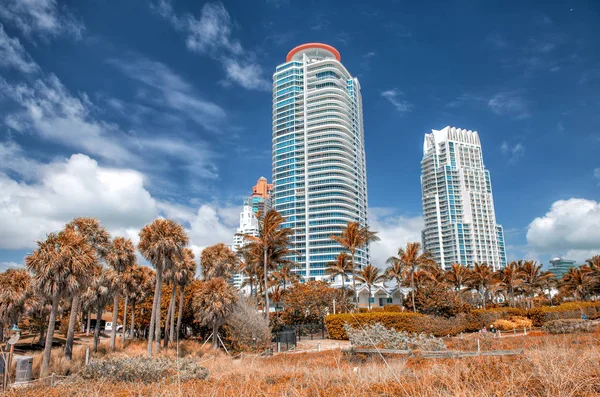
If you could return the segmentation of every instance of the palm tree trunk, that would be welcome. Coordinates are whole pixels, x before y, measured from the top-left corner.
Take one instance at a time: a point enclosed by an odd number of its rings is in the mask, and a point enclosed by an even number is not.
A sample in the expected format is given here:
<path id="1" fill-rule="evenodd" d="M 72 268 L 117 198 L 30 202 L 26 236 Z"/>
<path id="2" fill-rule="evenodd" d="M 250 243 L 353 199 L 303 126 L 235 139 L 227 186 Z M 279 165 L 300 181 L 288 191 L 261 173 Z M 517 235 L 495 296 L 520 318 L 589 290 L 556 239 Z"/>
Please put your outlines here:
<path id="1" fill-rule="evenodd" d="M 177 288 L 177 284 L 174 283 L 172 295 L 171 300 L 171 308 L 172 306 L 171 312 L 171 316 L 169 330 L 169 341 L 172 342 L 175 340 L 175 307 Z"/>
<path id="2" fill-rule="evenodd" d="M 355 298 L 355 312 L 359 313 L 359 302 L 358 293 L 356 287 L 356 280 L 355 263 L 355 259 L 354 250 L 351 250 L 352 262 L 352 277 L 353 287 Z"/>
<path id="3" fill-rule="evenodd" d="M 159 296 L 159 292 L 161 287 L 162 279 L 162 269 L 160 265 L 156 268 L 156 275 L 155 290 L 152 310 L 148 336 L 148 357 L 151 358 L 153 351 L 153 344 L 154 330 L 156 321 L 157 303 L 157 299 L 160 304 Z"/>
<path id="4" fill-rule="evenodd" d="M 157 272 L 157 286 L 158 290 L 156 291 L 157 297 L 156 310 L 155 321 L 156 319 L 155 326 L 155 343 L 156 353 L 160 352 L 161 348 L 160 344 L 161 338 L 161 313 L 162 283 L 162 279 L 163 275 L 162 272 L 164 268 L 164 260 L 163 263 L 163 267 L 160 272 Z"/>
<path id="5" fill-rule="evenodd" d="M 122 348 L 124 348 L 125 340 L 125 332 L 127 325 L 127 317 L 128 301 L 128 297 L 129 296 L 125 295 L 124 304 L 123 319 L 122 336 L 121 340 L 122 346 Z"/>
<path id="6" fill-rule="evenodd" d="M 482 290 L 481 295 L 482 297 L 483 309 L 486 310 L 486 295 L 485 290 L 484 288 L 480 289 Z"/>
<path id="7" fill-rule="evenodd" d="M 4 341 L 4 323 L 0 322 L 0 343 L 3 343 Z"/>
<path id="8" fill-rule="evenodd" d="M 371 310 L 371 286 L 372 285 L 368 284 L 368 308 L 370 312 Z"/>
<path id="9" fill-rule="evenodd" d="M 416 312 L 415 299 L 415 290 L 414 275 L 415 271 L 414 266 L 411 273 L 411 290 L 412 304 L 413 312 Z"/>
<path id="10" fill-rule="evenodd" d="M 79 310 L 79 301 L 80 299 L 79 292 L 76 292 L 72 298 L 71 312 L 70 315 L 66 341 L 65 346 L 65 351 L 64 355 L 67 359 L 72 360 L 72 354 L 74 338 L 76 318 Z"/>
<path id="11" fill-rule="evenodd" d="M 91 324 L 91 307 L 89 307 L 87 311 L 87 323 L 86 332 L 86 336 L 89 336 L 90 332 Z"/>
<path id="12" fill-rule="evenodd" d="M 98 347 L 99 343 L 100 333 L 100 325 L 102 317 L 103 308 L 100 305 L 97 309 L 96 322 L 95 326 L 94 339 L 94 343 L 93 348 L 94 352 L 97 352 Z"/>
<path id="13" fill-rule="evenodd" d="M 134 337 L 135 319 L 135 302 L 133 302 L 132 305 L 131 321 L 130 332 L 130 338 L 133 339 Z"/>
<path id="14" fill-rule="evenodd" d="M 40 377 L 46 377 L 48 373 L 50 361 L 52 344 L 53 342 L 53 336 L 54 332 L 58 305 L 59 301 L 59 296 L 57 291 L 52 298 L 52 309 L 49 317 L 47 333 L 46 334 L 46 339 L 40 373 Z"/>
<path id="15" fill-rule="evenodd" d="M 213 326 L 213 346 L 215 350 L 218 349 L 218 328 L 217 321 L 214 321 Z"/>
<path id="16" fill-rule="evenodd" d="M 114 353 L 115 349 L 118 317 L 118 309 L 119 295 L 118 291 L 115 291 L 113 301 L 113 305 L 112 326 L 112 330 L 110 340 L 110 348 Z"/>
<path id="17" fill-rule="evenodd" d="M 180 332 L 182 320 L 183 311 L 184 297 L 184 292 L 185 286 L 181 285 L 179 289 L 179 307 L 177 321 L 176 329 L 177 341 L 181 336 Z"/>
<path id="18" fill-rule="evenodd" d="M 264 255 L 263 261 L 264 263 L 264 284 L 265 306 L 265 316 L 268 321 L 269 317 L 269 312 L 270 306 L 269 308 L 268 288 L 268 284 L 267 263 L 267 247 L 263 247 Z"/>
<path id="19" fill-rule="evenodd" d="M 163 346 L 165 349 L 168 345 L 168 329 L 172 312 L 171 301 L 170 299 L 165 322 L 164 332 L 163 341 Z"/>

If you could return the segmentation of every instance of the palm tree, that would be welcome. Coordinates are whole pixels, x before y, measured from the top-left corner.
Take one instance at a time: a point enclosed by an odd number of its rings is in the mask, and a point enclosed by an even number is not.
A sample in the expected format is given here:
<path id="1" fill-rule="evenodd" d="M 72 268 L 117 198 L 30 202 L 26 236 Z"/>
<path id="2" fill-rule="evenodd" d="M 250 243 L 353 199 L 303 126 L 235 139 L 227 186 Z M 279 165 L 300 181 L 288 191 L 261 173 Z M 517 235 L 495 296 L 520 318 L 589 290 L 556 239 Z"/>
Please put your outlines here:
<path id="1" fill-rule="evenodd" d="M 4 327 L 13 323 L 18 323 L 26 310 L 26 304 L 32 293 L 31 277 L 28 271 L 21 269 L 8 269 L 5 273 L 0 273 L 0 341 L 4 341 Z"/>
<path id="2" fill-rule="evenodd" d="M 592 271 L 590 267 L 586 265 L 574 268 L 570 268 L 560 281 L 559 283 L 560 287 L 564 292 L 572 294 L 576 301 L 585 300 L 589 295 L 594 285 L 594 279 Z"/>
<path id="3" fill-rule="evenodd" d="M 491 266 L 485 263 L 480 263 L 475 262 L 473 268 L 467 280 L 467 285 L 472 288 L 477 290 L 480 295 L 482 299 L 482 303 L 483 309 L 486 309 L 486 304 L 487 296 L 489 292 L 490 288 L 494 282 L 494 274 Z"/>
<path id="4" fill-rule="evenodd" d="M 182 282 L 185 286 L 195 275 L 196 266 L 193 252 L 190 248 L 185 248 L 181 259 L 177 260 L 175 264 L 166 274 L 166 279 L 172 286 L 171 297 L 165 324 L 164 343 L 165 349 L 168 345 L 168 341 L 175 341 L 175 305 L 177 290 L 177 288 Z M 180 317 L 183 308 L 180 303 Z M 180 301 L 183 302 L 183 295 L 181 295 Z M 189 281 L 190 273 L 192 273 Z"/>
<path id="5" fill-rule="evenodd" d="M 594 278 L 595 284 L 593 288 L 593 292 L 596 293 L 600 293 L 600 255 L 596 255 L 591 258 L 587 259 L 586 262 L 587 266 L 590 268 L 592 275 Z"/>
<path id="6" fill-rule="evenodd" d="M 415 302 L 415 272 L 420 269 L 426 269 L 436 265 L 429 252 L 420 253 L 420 243 L 416 242 L 408 243 L 405 249 L 399 247 L 397 256 L 388 258 L 387 263 L 392 263 L 396 262 L 401 263 L 409 274 L 411 280 L 410 285 L 411 289 L 412 307 L 414 313 L 416 311 Z"/>
<path id="7" fill-rule="evenodd" d="M 196 264 L 193 252 L 189 249 L 185 249 L 183 261 L 178 267 L 178 272 L 175 277 L 175 281 L 179 287 L 179 309 L 177 321 L 176 332 L 177 338 L 179 338 L 183 312 L 184 297 L 185 287 L 191 283 L 194 279 L 196 274 Z"/>
<path id="8" fill-rule="evenodd" d="M 114 286 L 112 281 L 115 277 L 114 270 L 110 269 L 102 269 L 101 273 L 96 277 L 93 280 L 87 290 L 82 296 L 82 300 L 88 303 L 92 309 L 96 314 L 96 320 L 94 333 L 93 350 L 96 353 L 100 342 L 100 325 L 102 320 L 102 316 L 106 306 L 110 300 L 112 290 Z"/>
<path id="9" fill-rule="evenodd" d="M 272 270 L 275 266 L 292 262 L 284 258 L 294 252 L 288 249 L 290 245 L 290 238 L 294 233 L 292 229 L 288 228 L 282 228 L 281 224 L 285 222 L 285 218 L 275 210 L 271 209 L 262 216 L 262 212 L 258 212 L 257 216 L 259 220 L 259 228 L 258 237 L 246 234 L 242 236 L 248 242 L 247 246 L 254 258 L 254 261 L 258 261 L 262 256 L 263 268 L 264 291 L 263 289 L 265 303 L 264 308 L 266 318 L 269 318 L 268 275 L 269 270 Z"/>
<path id="10" fill-rule="evenodd" d="M 258 274 L 259 262 L 257 262 L 253 256 L 251 251 L 246 246 L 239 249 L 237 253 L 238 255 L 239 271 L 244 275 L 244 279 L 242 283 L 241 287 L 250 286 L 250 295 L 253 296 L 255 295 L 254 285 L 258 282 L 259 277 Z"/>
<path id="11" fill-rule="evenodd" d="M 350 261 L 350 257 L 345 253 L 342 252 L 337 255 L 336 261 L 327 263 L 325 273 L 330 279 L 334 279 L 338 276 L 341 276 L 342 293 L 345 301 L 346 300 L 346 296 L 345 281 L 347 276 L 351 274 L 353 269 L 352 264 Z"/>
<path id="12" fill-rule="evenodd" d="M 459 296 L 459 300 L 462 307 L 463 302 L 461 293 L 469 277 L 470 271 L 467 267 L 461 264 L 457 263 L 453 263 L 449 269 L 445 273 L 445 277 L 446 281 L 450 284 Z"/>
<path id="13" fill-rule="evenodd" d="M 522 285 L 524 290 L 528 296 L 528 309 L 533 308 L 533 300 L 537 292 L 541 290 L 544 285 L 546 280 L 552 277 L 552 275 L 546 272 L 542 272 L 542 265 L 535 262 L 535 261 L 527 260 L 518 271 L 522 279 Z"/>
<path id="14" fill-rule="evenodd" d="M 87 242 L 85 238 L 71 229 L 66 229 L 58 233 L 50 233 L 46 240 L 37 242 L 38 247 L 25 258 L 26 268 L 33 273 L 35 282 L 40 292 L 51 298 L 52 306 L 49 318 L 45 345 L 40 376 L 45 377 L 48 371 L 58 306 L 61 297 L 74 292 L 73 288 L 79 286 L 81 281 L 93 276 L 89 270 L 97 260 L 95 251 Z"/>
<path id="15" fill-rule="evenodd" d="M 132 281 L 133 287 L 129 296 L 129 300 L 131 301 L 132 308 L 131 312 L 132 316 L 131 315 L 130 337 L 133 338 L 135 329 L 135 312 L 136 306 L 144 301 L 149 295 L 151 293 L 152 287 L 155 283 L 155 273 L 153 270 L 146 266 L 135 265 L 130 272 Z"/>
<path id="16" fill-rule="evenodd" d="M 139 287 L 133 273 L 137 265 L 135 262 L 128 270 L 121 275 L 122 292 L 124 297 L 123 320 L 123 326 L 121 338 L 121 344 L 123 349 L 125 346 L 126 333 L 125 331 L 127 328 L 127 314 L 131 295 L 134 294 Z"/>
<path id="17" fill-rule="evenodd" d="M 300 280 L 300 275 L 292 270 L 292 266 L 289 264 L 285 264 L 281 266 L 277 270 L 272 273 L 273 278 L 282 284 L 284 290 L 288 288 L 286 286 L 294 284 Z"/>
<path id="18" fill-rule="evenodd" d="M 364 268 L 360 270 L 356 278 L 361 282 L 367 285 L 368 289 L 368 309 L 371 310 L 371 292 L 372 288 L 376 283 L 384 280 L 385 276 L 382 274 L 380 269 L 368 263 Z"/>
<path id="19" fill-rule="evenodd" d="M 115 352 L 115 344 L 117 331 L 118 311 L 118 306 L 120 291 L 124 286 L 123 280 L 124 276 L 136 263 L 135 248 L 131 240 L 120 237 L 116 237 L 112 243 L 106 258 L 107 263 L 114 271 L 116 277 L 115 279 L 113 303 L 112 331 L 110 341 L 110 349 Z"/>
<path id="20" fill-rule="evenodd" d="M 202 274 L 204 279 L 207 280 L 212 278 L 219 277 L 227 279 L 231 277 L 232 273 L 236 271 L 238 258 L 234 252 L 227 246 L 223 243 L 218 243 L 218 244 L 205 248 L 202 252 L 200 261 L 202 268 Z"/>
<path id="21" fill-rule="evenodd" d="M 222 278 L 215 277 L 201 283 L 200 287 L 194 295 L 192 304 L 199 320 L 203 324 L 208 325 L 212 325 L 213 331 L 213 340 L 214 348 L 218 349 L 218 328 L 233 311 L 238 298 L 237 291 Z"/>
<path id="22" fill-rule="evenodd" d="M 515 307 L 514 293 L 516 288 L 520 287 L 523 282 L 522 275 L 520 271 L 520 262 L 511 261 L 505 268 L 497 270 L 495 274 L 495 280 L 499 288 L 507 293 L 509 297 L 509 307 Z"/>
<path id="23" fill-rule="evenodd" d="M 283 287 L 282 289 L 280 283 L 276 283 L 269 294 L 271 300 L 275 305 L 275 310 L 276 312 L 279 307 L 280 302 L 281 303 L 284 298 L 286 291 Z"/>
<path id="24" fill-rule="evenodd" d="M 189 240 L 183 227 L 172 220 L 164 219 L 157 219 L 151 224 L 144 227 L 140 232 L 140 241 L 138 247 L 140 252 L 144 258 L 151 262 L 156 270 L 156 281 L 152 313 L 151 315 L 150 330 L 148 337 L 148 356 L 152 358 L 153 327 L 156 341 L 156 352 L 160 352 L 161 324 L 161 314 L 160 309 L 163 272 L 171 267 L 175 261 L 183 256 L 183 248 L 187 245 Z"/>
<path id="25" fill-rule="evenodd" d="M 355 294 L 356 306 L 356 310 L 358 310 L 358 297 L 355 278 L 356 278 L 355 253 L 356 249 L 359 249 L 372 242 L 378 241 L 380 240 L 376 232 L 370 231 L 368 226 L 363 227 L 362 228 L 358 222 L 348 222 L 347 226 L 343 228 L 340 235 L 331 235 L 329 238 L 337 242 L 350 252 L 351 256 L 353 285 L 353 289 Z"/>
<path id="26" fill-rule="evenodd" d="M 401 287 L 406 275 L 406 271 L 405 264 L 397 259 L 396 257 L 391 257 L 386 260 L 386 263 L 390 265 L 386 268 L 385 272 L 385 276 L 388 280 L 392 280 L 396 282 L 398 290 L 400 294 L 400 300 L 401 298 L 400 306 L 403 306 L 403 295 L 401 289 Z"/>
<path id="27" fill-rule="evenodd" d="M 88 270 L 94 277 L 98 276 L 101 270 L 101 265 L 100 261 L 105 258 L 110 246 L 110 235 L 96 218 L 84 217 L 77 217 L 64 226 L 67 228 L 72 229 L 84 237 L 89 245 L 96 251 L 96 262 L 92 263 Z M 82 280 L 76 280 L 80 284 L 74 290 L 71 299 L 71 310 L 64 354 L 66 358 L 71 359 L 74 339 L 76 316 L 79 309 L 80 299 L 81 294 L 86 291 L 92 278 L 87 277 Z M 82 281 L 87 281 L 87 284 Z"/>

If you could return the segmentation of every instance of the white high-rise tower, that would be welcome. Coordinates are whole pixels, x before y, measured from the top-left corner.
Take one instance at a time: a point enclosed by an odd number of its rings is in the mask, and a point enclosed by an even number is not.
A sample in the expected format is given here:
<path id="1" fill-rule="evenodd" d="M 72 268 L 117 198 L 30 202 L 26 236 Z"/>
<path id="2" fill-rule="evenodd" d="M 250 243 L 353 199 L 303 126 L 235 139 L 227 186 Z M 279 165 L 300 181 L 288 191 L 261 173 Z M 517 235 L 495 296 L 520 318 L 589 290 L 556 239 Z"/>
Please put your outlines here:
<path id="1" fill-rule="evenodd" d="M 362 103 L 358 79 L 352 76 L 342 64 L 339 52 L 331 46 L 319 43 L 309 43 L 297 47 L 288 53 L 285 63 L 278 66 L 273 77 L 273 171 L 274 194 L 273 207 L 288 220 L 282 227 L 290 227 L 295 231 L 292 248 L 299 254 L 292 259 L 299 264 L 295 270 L 307 279 L 319 278 L 324 275 L 327 263 L 333 261 L 343 248 L 329 238 L 333 234 L 340 234 L 342 229 L 350 221 L 358 222 L 363 227 L 367 225 L 367 190 L 363 126 Z M 369 248 L 356 250 L 356 264 L 359 269 L 369 261 Z"/>
<path id="2" fill-rule="evenodd" d="M 422 233 L 423 248 L 431 253 L 434 259 L 445 269 L 457 262 L 471 267 L 474 262 L 484 262 L 498 269 L 506 266 L 505 246 L 502 226 L 497 224 L 495 214 L 490 173 L 484 166 L 480 140 L 476 131 L 446 127 L 439 131 L 435 130 L 425 135 L 423 152 L 421 182 L 425 227 Z"/>

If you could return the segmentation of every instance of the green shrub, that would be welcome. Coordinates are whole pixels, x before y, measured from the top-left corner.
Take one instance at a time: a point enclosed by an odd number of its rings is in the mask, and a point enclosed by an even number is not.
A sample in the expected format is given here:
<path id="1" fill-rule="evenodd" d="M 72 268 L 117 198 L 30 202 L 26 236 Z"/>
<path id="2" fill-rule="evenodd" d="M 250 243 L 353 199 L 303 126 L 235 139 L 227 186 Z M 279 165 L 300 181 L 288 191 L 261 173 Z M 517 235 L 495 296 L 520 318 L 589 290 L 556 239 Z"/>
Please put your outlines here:
<path id="1" fill-rule="evenodd" d="M 565 319 L 561 320 L 553 320 L 548 322 L 544 325 L 544 329 L 548 332 L 552 334 L 563 334 L 570 333 L 589 332 L 593 332 L 594 328 L 591 322 L 579 319 Z"/>
<path id="2" fill-rule="evenodd" d="M 527 317 L 527 311 L 519 308 L 501 307 L 502 308 L 482 309 L 472 310 L 467 316 L 468 325 L 466 326 L 466 330 L 472 332 L 478 331 L 484 327 L 488 327 L 496 321 L 502 319 L 507 319 L 514 316 Z"/>

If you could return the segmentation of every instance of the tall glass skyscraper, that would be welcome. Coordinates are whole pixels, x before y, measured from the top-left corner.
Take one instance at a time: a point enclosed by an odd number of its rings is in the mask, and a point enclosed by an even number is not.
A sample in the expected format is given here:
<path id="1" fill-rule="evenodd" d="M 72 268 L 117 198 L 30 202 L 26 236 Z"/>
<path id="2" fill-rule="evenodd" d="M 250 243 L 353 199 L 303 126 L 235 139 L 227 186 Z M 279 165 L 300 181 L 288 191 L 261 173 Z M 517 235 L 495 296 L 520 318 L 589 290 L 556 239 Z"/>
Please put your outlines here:
<path id="1" fill-rule="evenodd" d="M 496 223 L 491 181 L 489 172 L 484 166 L 480 140 L 477 132 L 453 127 L 446 127 L 425 135 L 423 152 L 421 181 L 423 209 L 425 225 L 422 235 L 423 246 L 444 269 L 449 268 L 455 262 L 471 267 L 474 262 L 484 262 L 498 269 L 506 266 L 506 258 L 503 228 Z"/>
<path id="2" fill-rule="evenodd" d="M 306 279 L 317 279 L 324 275 L 327 263 L 333 261 L 343 248 L 329 238 L 333 234 L 340 234 L 342 229 L 350 221 L 356 221 L 362 226 L 367 226 L 367 190 L 363 125 L 362 102 L 358 79 L 352 76 L 340 61 L 340 53 L 333 47 L 319 43 L 311 43 L 297 46 L 287 54 L 286 62 L 277 67 L 273 79 L 273 180 L 274 186 L 273 207 L 288 220 L 283 226 L 291 228 L 295 231 L 292 248 L 299 254 L 293 258 L 298 264 L 296 271 Z M 369 262 L 369 248 L 356 251 L 357 269 Z"/>

